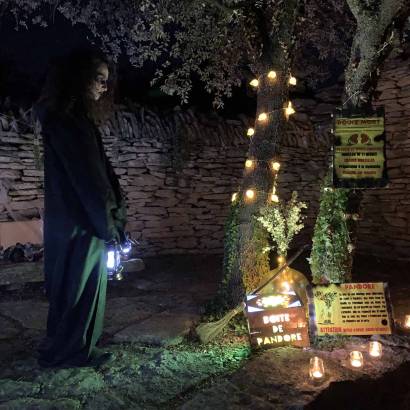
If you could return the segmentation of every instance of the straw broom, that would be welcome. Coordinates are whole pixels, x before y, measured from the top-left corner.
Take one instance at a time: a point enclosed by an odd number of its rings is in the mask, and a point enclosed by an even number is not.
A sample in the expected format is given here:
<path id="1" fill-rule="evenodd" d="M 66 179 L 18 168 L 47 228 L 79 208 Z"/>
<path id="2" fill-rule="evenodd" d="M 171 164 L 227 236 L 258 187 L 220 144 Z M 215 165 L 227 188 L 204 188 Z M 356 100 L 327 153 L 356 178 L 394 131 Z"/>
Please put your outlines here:
<path id="1" fill-rule="evenodd" d="M 215 322 L 207 323 L 201 323 L 196 327 L 195 331 L 201 343 L 207 343 L 219 335 L 233 317 L 244 310 L 245 304 L 246 303 L 242 302 L 233 309 L 229 311 L 219 320 Z M 305 245 L 299 249 L 278 271 L 254 290 L 250 293 L 251 295 L 257 293 L 282 272 L 292 263 L 299 257 L 304 250 L 308 248 L 308 245 Z"/>

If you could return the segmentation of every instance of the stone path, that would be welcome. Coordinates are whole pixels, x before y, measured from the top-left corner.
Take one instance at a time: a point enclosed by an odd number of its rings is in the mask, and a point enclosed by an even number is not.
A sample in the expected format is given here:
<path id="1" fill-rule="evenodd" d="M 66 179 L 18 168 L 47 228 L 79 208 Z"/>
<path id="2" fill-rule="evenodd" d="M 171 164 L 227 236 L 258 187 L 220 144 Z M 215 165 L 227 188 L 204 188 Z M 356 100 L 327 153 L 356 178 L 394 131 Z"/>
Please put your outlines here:
<path id="1" fill-rule="evenodd" d="M 220 259 L 213 260 L 211 265 L 204 264 L 205 260 L 192 257 L 187 259 L 163 257 L 160 262 L 149 260 L 146 268 L 139 263 L 133 263 L 134 270 L 128 268 L 123 281 L 110 281 L 108 288 L 105 321 L 103 339 L 105 343 L 135 342 L 160 346 L 166 346 L 179 343 L 200 316 L 200 308 L 207 299 L 211 298 L 215 291 L 217 274 L 220 269 Z M 0 340 L 9 341 L 14 338 L 29 339 L 33 342 L 41 338 L 46 328 L 48 304 L 39 284 L 34 295 L 25 297 L 17 301 L 13 293 L 7 297 L 0 298 Z M 38 272 L 32 276 L 34 282 L 38 281 Z M 210 275 L 209 271 L 213 264 L 215 274 Z M 36 272 L 36 269 L 26 269 L 25 271 Z M 6 270 L 10 277 L 11 268 Z M 20 282 L 20 276 L 16 275 L 17 281 Z"/>

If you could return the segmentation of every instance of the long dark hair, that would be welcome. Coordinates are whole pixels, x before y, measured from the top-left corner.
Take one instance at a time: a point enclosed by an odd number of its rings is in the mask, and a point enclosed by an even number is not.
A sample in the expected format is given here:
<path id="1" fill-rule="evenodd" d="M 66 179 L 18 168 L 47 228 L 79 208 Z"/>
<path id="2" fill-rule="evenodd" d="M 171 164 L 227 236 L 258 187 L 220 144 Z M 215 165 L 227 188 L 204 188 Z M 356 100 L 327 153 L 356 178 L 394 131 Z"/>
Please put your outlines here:
<path id="1" fill-rule="evenodd" d="M 50 69 L 38 103 L 46 106 L 48 110 L 73 114 L 84 114 L 90 118 L 96 125 L 100 125 L 109 118 L 113 111 L 115 84 L 116 80 L 115 67 L 103 54 L 95 50 L 81 49 L 73 52 L 67 56 L 54 61 Z M 109 71 L 109 77 L 106 91 L 97 102 L 87 96 L 88 87 L 95 78 L 97 68 L 102 63 L 107 64 Z"/>

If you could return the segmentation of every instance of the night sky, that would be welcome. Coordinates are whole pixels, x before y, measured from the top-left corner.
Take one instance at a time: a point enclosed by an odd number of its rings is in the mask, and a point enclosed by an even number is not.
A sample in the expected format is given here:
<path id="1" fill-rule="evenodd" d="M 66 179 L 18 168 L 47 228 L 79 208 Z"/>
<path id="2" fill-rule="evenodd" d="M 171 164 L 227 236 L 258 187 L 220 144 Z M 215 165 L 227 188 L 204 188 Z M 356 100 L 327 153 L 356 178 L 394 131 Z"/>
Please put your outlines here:
<path id="1" fill-rule="evenodd" d="M 52 58 L 67 54 L 74 48 L 90 46 L 89 33 L 85 26 L 72 24 L 57 13 L 54 24 L 50 22 L 49 27 L 30 26 L 28 30 L 22 29 L 18 31 L 14 30 L 14 22 L 10 17 L 1 19 L 0 36 L 2 40 L 0 44 L 0 100 L 4 100 L 5 96 L 10 96 L 14 107 L 28 108 L 38 96 L 45 78 L 49 64 Z M 151 88 L 149 82 L 155 69 L 155 65 L 147 65 L 140 69 L 134 69 L 124 56 L 119 61 L 118 70 L 118 101 L 123 102 L 125 98 L 144 105 L 160 109 L 169 109 L 179 104 L 178 98 L 165 95 L 157 88 Z M 255 111 L 256 98 L 250 94 L 245 85 L 242 88 L 234 91 L 234 97 L 225 101 L 226 105 L 223 111 L 219 110 L 221 115 L 232 117 L 239 113 L 253 115 Z M 203 91 L 200 84 L 195 82 L 189 105 L 206 112 L 212 110 L 212 97 Z"/>

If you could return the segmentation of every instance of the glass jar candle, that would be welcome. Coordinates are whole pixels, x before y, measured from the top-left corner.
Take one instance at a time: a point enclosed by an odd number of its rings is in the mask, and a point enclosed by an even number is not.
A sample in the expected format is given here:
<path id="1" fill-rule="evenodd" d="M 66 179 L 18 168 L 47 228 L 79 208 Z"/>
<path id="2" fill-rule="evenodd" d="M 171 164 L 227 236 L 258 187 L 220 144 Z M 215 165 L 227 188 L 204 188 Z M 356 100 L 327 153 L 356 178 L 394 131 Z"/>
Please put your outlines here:
<path id="1" fill-rule="evenodd" d="M 350 354 L 350 363 L 352 367 L 359 368 L 363 366 L 363 356 L 361 352 L 359 351 L 352 351 Z"/>
<path id="2" fill-rule="evenodd" d="M 309 374 L 311 379 L 314 380 L 319 380 L 323 378 L 324 376 L 324 364 L 322 359 L 316 356 L 310 359 Z"/>

